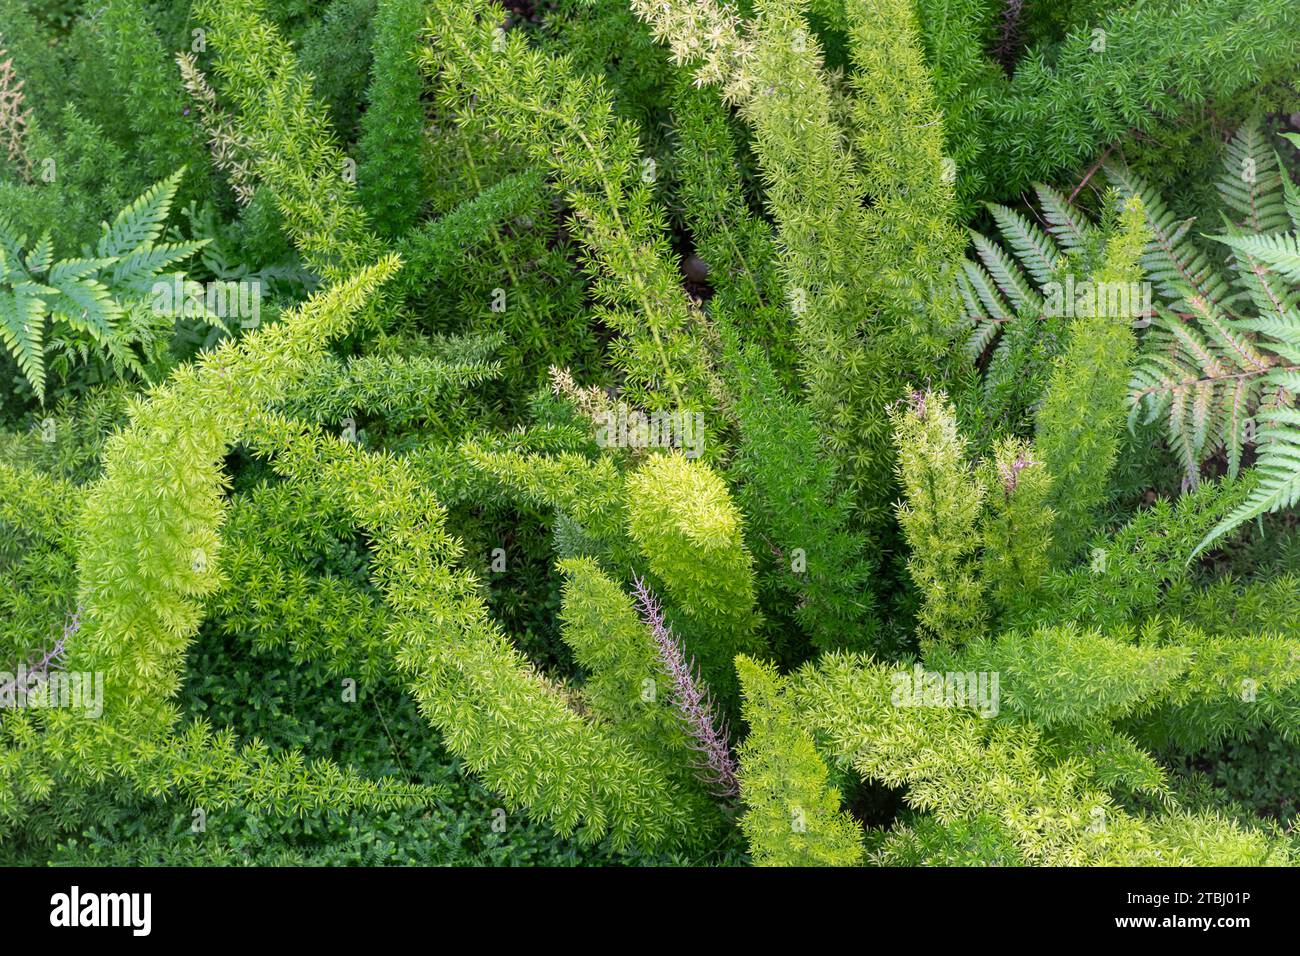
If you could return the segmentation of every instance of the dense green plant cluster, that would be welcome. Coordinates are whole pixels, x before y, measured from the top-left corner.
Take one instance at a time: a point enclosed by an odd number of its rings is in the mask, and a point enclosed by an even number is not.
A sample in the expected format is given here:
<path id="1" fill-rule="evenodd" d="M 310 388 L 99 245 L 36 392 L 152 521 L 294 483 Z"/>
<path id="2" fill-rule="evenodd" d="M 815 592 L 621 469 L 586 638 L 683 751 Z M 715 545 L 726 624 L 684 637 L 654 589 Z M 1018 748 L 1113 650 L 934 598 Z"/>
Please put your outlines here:
<path id="1" fill-rule="evenodd" d="M 1296 862 L 1294 760 L 1300 716 L 1300 163 L 1299 8 L 1285 0 L 1179 0 L 1005 4 L 988 0 L 551 0 L 501 7 L 491 0 L 334 0 L 321 4 L 212 0 L 49 5 L 0 0 L 0 861 L 27 864 L 1287 865 Z"/>

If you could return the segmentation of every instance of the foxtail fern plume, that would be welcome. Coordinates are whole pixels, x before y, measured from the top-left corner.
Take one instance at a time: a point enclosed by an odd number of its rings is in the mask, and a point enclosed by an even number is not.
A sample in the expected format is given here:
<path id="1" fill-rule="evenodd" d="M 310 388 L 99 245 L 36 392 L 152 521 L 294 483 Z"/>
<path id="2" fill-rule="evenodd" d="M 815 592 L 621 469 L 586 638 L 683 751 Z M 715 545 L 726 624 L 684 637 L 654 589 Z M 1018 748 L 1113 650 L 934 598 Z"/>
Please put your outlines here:
<path id="1" fill-rule="evenodd" d="M 654 196 L 654 160 L 643 160 L 635 126 L 614 113 L 608 92 L 599 80 L 579 75 L 565 58 L 550 58 L 531 50 L 518 34 L 506 35 L 492 24 L 501 19 L 499 8 L 480 0 L 436 7 L 431 20 L 433 46 L 421 54 L 426 71 L 437 79 L 441 95 L 453 109 L 486 111 L 486 122 L 500 134 L 515 138 L 555 179 L 572 207 L 574 226 L 587 247 L 584 263 L 591 274 L 602 321 L 621 336 L 613 351 L 633 401 L 651 408 L 713 409 L 718 405 L 720 387 L 707 359 L 705 322 L 678 280 L 671 262 L 664 210 Z"/>
<path id="2" fill-rule="evenodd" d="M 1055 363 L 1036 416 L 1036 444 L 1054 484 L 1047 500 L 1057 516 L 1052 549 L 1060 559 L 1074 556 L 1095 520 L 1093 514 L 1106 495 L 1106 484 L 1117 453 L 1119 435 L 1125 419 L 1126 383 L 1136 344 L 1129 296 L 1110 297 L 1071 322 L 1067 347 Z M 1091 275 L 1096 290 L 1139 288 L 1142 272 L 1139 260 L 1148 234 L 1141 201 L 1132 198 L 1125 203 L 1114 235 L 1107 241 L 1101 262 Z"/>
<path id="3" fill-rule="evenodd" d="M 951 221 L 951 185 L 944 162 L 941 125 L 909 4 L 900 2 L 854 2 L 846 5 L 854 64 L 852 132 L 840 128 L 818 38 L 807 24 L 803 4 L 757 3 L 753 19 L 741 21 L 732 9 L 716 3 L 634 2 L 633 6 L 680 63 L 689 64 L 700 84 L 718 84 L 753 129 L 754 149 L 767 186 L 765 199 L 776 223 L 787 300 L 795 321 L 809 403 L 823 434 L 823 442 L 852 497 L 861 524 L 876 531 L 894 488 L 886 408 L 909 378 L 936 372 L 948 311 L 954 309 L 947 274 L 960 255 L 960 238 Z"/>
<path id="4" fill-rule="evenodd" d="M 252 147 L 218 103 L 216 92 L 211 87 L 192 54 L 184 52 L 177 54 L 176 61 L 185 87 L 199 111 L 199 120 L 205 130 L 215 166 L 229 177 L 237 202 L 246 206 L 251 203 L 255 192 L 254 176 L 251 168 L 252 158 Z"/>
<path id="5" fill-rule="evenodd" d="M 1034 606 L 1046 581 L 1055 515 L 1047 503 L 1051 488 L 1051 478 L 1043 461 L 1037 459 L 1031 442 L 1012 438 L 999 443 L 992 458 L 984 467 L 982 481 L 987 490 L 986 507 L 980 528 L 983 551 L 980 570 L 987 587 L 989 598 L 1005 610 Z"/>
<path id="6" fill-rule="evenodd" d="M 771 665 L 742 656 L 737 658 L 750 733 L 741 747 L 740 793 L 747 809 L 741 821 L 755 864 L 782 866 L 851 866 L 859 863 L 863 855 L 863 834 L 857 823 L 840 807 L 841 795 L 829 782 L 829 770 L 802 722 L 787 683 Z"/>
<path id="7" fill-rule="evenodd" d="M 920 621 L 933 637 L 959 643 L 981 630 L 985 616 L 981 583 L 976 570 L 976 554 L 979 544 L 977 521 L 987 490 L 979 475 L 972 472 L 966 457 L 965 441 L 958 431 L 951 405 L 944 394 L 915 391 L 896 405 L 892 413 L 897 449 L 897 467 L 906 498 L 898 507 L 898 518 L 911 550 L 908 569 L 925 599 Z"/>
<path id="8" fill-rule="evenodd" d="M 355 176 L 349 175 L 351 160 L 342 152 L 321 108 L 313 99 L 307 79 L 298 72 L 297 58 L 287 41 L 267 18 L 261 0 L 202 2 L 195 6 L 195 16 L 210 25 L 210 41 L 217 51 L 216 73 L 224 82 L 223 91 L 234 104 L 243 135 L 253 156 L 253 169 L 259 181 L 269 189 L 291 235 L 306 260 L 321 273 L 336 278 L 376 260 L 380 250 L 356 194 Z"/>
<path id="9" fill-rule="evenodd" d="M 688 662 L 679 643 L 665 622 L 659 603 L 642 579 L 634 579 L 634 588 L 642 621 L 649 628 L 658 649 L 660 659 L 670 678 L 674 703 L 701 760 L 706 783 L 721 796 L 734 796 L 738 792 L 735 761 L 731 753 L 725 722 L 719 724 L 709 690 L 703 688 L 699 672 L 692 661 Z"/>
<path id="10" fill-rule="evenodd" d="M 423 202 L 425 178 L 422 168 L 424 121 L 421 74 L 415 62 L 423 5 L 413 0 L 379 3 L 374 41 L 375 63 L 368 96 L 369 104 L 362 118 L 363 133 L 358 145 L 361 158 L 357 170 L 360 198 L 379 231 L 390 236 L 400 235 L 418 220 Z"/>
<path id="11" fill-rule="evenodd" d="M 752 558 L 744 542 L 742 519 L 722 478 L 708 466 L 679 454 L 653 455 L 629 477 L 627 485 L 627 532 L 667 596 L 681 612 L 673 618 L 711 685 L 725 702 L 735 701 L 733 659 L 737 652 L 757 652 L 765 646 L 757 608 Z"/>

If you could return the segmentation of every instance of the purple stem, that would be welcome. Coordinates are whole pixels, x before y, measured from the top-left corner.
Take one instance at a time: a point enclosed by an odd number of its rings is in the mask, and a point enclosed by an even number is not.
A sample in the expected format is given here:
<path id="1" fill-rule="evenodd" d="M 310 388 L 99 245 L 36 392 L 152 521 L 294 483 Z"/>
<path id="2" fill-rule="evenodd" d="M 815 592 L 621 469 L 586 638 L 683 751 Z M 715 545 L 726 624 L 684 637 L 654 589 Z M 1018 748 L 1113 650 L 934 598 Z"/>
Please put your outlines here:
<path id="1" fill-rule="evenodd" d="M 643 580 L 633 575 L 639 613 L 654 637 L 662 661 L 673 684 L 673 701 L 692 741 L 691 746 L 702 758 L 696 769 L 705 772 L 705 782 L 720 796 L 735 796 L 739 791 L 736 762 L 729 748 L 725 723 L 720 727 L 715 723 L 714 706 L 710 693 L 702 689 L 702 681 L 693 658 L 688 662 L 670 626 L 665 623 L 659 602 Z"/>
<path id="2" fill-rule="evenodd" d="M 52 667 L 57 669 L 61 666 L 66 650 L 66 641 L 80 630 L 80 607 L 64 625 L 62 636 L 55 641 L 51 649 L 43 653 L 39 660 L 27 668 L 25 676 L 29 686 L 33 680 L 39 680 L 45 678 Z M 0 687 L 0 694 L 10 694 L 17 690 L 18 678 Z"/>
<path id="3" fill-rule="evenodd" d="M 1008 500 L 1018 486 L 1020 472 L 1025 468 L 1033 465 L 1042 464 L 1024 455 L 1019 455 L 1010 466 L 1000 470 L 1004 488 L 1004 495 Z"/>

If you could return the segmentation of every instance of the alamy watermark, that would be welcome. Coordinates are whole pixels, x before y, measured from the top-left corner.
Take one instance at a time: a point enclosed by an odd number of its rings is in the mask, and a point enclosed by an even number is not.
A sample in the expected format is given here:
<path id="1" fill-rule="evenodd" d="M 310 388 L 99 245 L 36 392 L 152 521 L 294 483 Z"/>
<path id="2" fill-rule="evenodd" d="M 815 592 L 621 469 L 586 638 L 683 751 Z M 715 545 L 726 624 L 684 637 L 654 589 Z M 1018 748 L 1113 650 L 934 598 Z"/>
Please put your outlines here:
<path id="1" fill-rule="evenodd" d="M 0 710 L 63 708 L 83 710 L 92 719 L 100 717 L 103 712 L 104 676 L 102 672 L 66 671 L 63 665 L 68 640 L 78 633 L 81 624 L 79 608 L 64 625 L 62 636 L 33 663 L 21 662 L 16 672 L 0 672 Z"/>
<path id="2" fill-rule="evenodd" d="M 704 442 L 704 414 L 696 412 L 645 412 L 620 403 L 611 409 L 597 410 L 593 415 L 597 428 L 596 440 L 599 447 L 650 448 L 678 448 L 688 458 L 697 458 L 702 454 Z"/>
<path id="3" fill-rule="evenodd" d="M 68 893 L 57 893 L 50 897 L 51 912 L 49 919 L 51 927 L 62 928 L 93 927 L 122 927 L 131 929 L 135 937 L 150 936 L 152 896 L 149 892 L 113 893 L 81 892 L 79 885 L 72 885 Z"/>
<path id="4" fill-rule="evenodd" d="M 949 672 L 927 671 L 918 662 L 911 671 L 900 671 L 891 675 L 892 689 L 891 702 L 894 707 L 927 707 L 972 708 L 985 717 L 996 717 L 1000 708 L 999 672 Z"/>
<path id="5" fill-rule="evenodd" d="M 239 319 L 242 328 L 250 329 L 259 327 L 263 288 L 261 280 L 219 280 L 203 283 L 192 280 L 184 280 L 178 275 L 154 283 L 151 289 L 153 312 L 160 315 L 194 317 L 215 316 L 224 319 Z"/>
<path id="6" fill-rule="evenodd" d="M 103 714 L 104 676 L 102 672 L 90 672 L 31 669 L 22 663 L 16 672 L 0 672 L 0 710 L 35 709 L 80 709 L 93 720 Z"/>
<path id="7" fill-rule="evenodd" d="M 1152 287 L 1150 282 L 1095 282 L 1088 280 L 1076 282 L 1073 275 L 1066 275 L 1064 283 L 1053 281 L 1043 285 L 1045 315 L 1068 318 L 1102 316 L 1133 319 L 1141 323 L 1148 323 L 1153 313 Z"/>

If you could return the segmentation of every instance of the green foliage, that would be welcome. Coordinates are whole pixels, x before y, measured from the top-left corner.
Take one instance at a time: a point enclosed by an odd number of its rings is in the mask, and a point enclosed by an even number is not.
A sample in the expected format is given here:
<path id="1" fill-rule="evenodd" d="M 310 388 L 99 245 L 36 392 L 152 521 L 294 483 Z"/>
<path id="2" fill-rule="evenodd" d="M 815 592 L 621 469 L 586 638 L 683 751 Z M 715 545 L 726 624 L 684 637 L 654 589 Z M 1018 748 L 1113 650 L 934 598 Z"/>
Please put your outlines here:
<path id="1" fill-rule="evenodd" d="M 885 408 L 911 379 L 935 372 L 950 303 L 943 277 L 959 250 L 949 208 L 951 190 L 942 163 L 941 130 L 907 3 L 866 3 L 853 6 L 855 75 L 852 137 L 841 126 L 817 37 L 810 32 L 801 6 L 757 2 L 754 19 L 743 21 L 719 4 L 637 2 L 632 5 L 681 62 L 692 65 L 699 83 L 719 83 L 726 98 L 735 102 L 752 129 L 768 209 L 776 223 L 787 302 L 794 316 L 809 404 L 861 521 L 878 531 L 894 486 Z M 894 140 L 899 130 L 908 130 L 907 142 Z M 888 154 L 879 147 L 887 135 L 891 144 Z"/>
<path id="2" fill-rule="evenodd" d="M 574 229 L 581 233 L 588 251 L 583 261 L 593 280 L 593 295 L 601 305 L 596 317 L 620 335 L 613 352 L 631 399 L 650 408 L 680 407 L 695 410 L 711 409 L 717 403 L 716 388 L 705 351 L 702 318 L 676 279 L 665 234 L 665 216 L 653 193 L 654 165 L 643 160 L 635 125 L 613 114 L 609 95 L 599 80 L 579 75 L 564 57 L 549 57 L 530 50 L 519 35 L 507 35 L 485 14 L 492 6 L 476 1 L 437 8 L 432 13 L 433 47 L 422 54 L 425 70 L 435 76 L 446 103 L 465 111 L 470 98 L 491 130 L 514 139 L 554 177 L 572 211 Z"/>
<path id="3" fill-rule="evenodd" d="M 209 26 L 209 41 L 217 50 L 216 72 L 224 81 L 224 91 L 236 108 L 242 132 L 253 153 L 256 177 L 270 190 L 287 229 L 305 260 L 316 270 L 334 279 L 375 260 L 380 247 L 370 230 L 356 192 L 355 177 L 348 174 L 350 160 L 339 147 L 321 107 L 313 100 L 309 82 L 298 70 L 297 58 L 287 41 L 263 15 L 260 0 L 240 0 L 234 3 L 195 3 L 194 16 Z"/>
<path id="4" fill-rule="evenodd" d="M 988 490 L 985 515 L 979 527 L 982 547 L 981 574 L 987 585 L 989 598 L 1007 613 L 1034 607 L 1039 600 L 1048 566 L 1052 531 L 1056 517 L 1047 502 L 1051 489 L 1051 477 L 1042 461 L 1035 460 L 1031 444 L 1018 439 L 1000 441 L 993 457 L 985 466 L 981 482 Z"/>
<path id="5" fill-rule="evenodd" d="M 1213 865 L 1213 860 L 1233 859 L 1244 865 L 1286 865 L 1289 855 L 1286 846 L 1225 819 L 1177 814 L 1152 818 L 1127 814 L 1091 781 L 1086 759 L 1054 763 L 1040 733 L 1031 726 L 999 721 L 985 728 L 985 718 L 954 708 L 892 706 L 889 669 L 852 656 L 830 655 L 796 675 L 792 688 L 801 711 L 833 757 L 866 776 L 894 786 L 907 786 L 907 802 L 946 826 L 987 816 L 998 821 L 1025 863 L 1068 865 L 1123 863 L 1130 865 Z"/>
<path id="6" fill-rule="evenodd" d="M 769 586 L 795 599 L 795 618 L 818 649 L 866 647 L 875 626 L 869 583 L 871 569 L 862 535 L 850 529 L 850 502 L 836 484 L 834 467 L 820 452 L 817 428 L 808 410 L 790 399 L 757 345 L 738 346 L 733 337 L 727 347 L 730 376 L 738 392 L 735 410 L 740 432 L 739 450 L 731 472 L 742 481 L 738 501 L 747 517 L 757 565 L 766 567 Z"/>
<path id="7" fill-rule="evenodd" d="M 1131 622 L 1158 610 L 1167 588 L 1189 584 L 1188 562 L 1207 531 L 1242 500 L 1249 487 L 1249 479 L 1234 483 L 1226 479 L 1216 484 L 1206 483 L 1175 501 L 1157 499 L 1152 506 L 1138 511 L 1124 526 L 1093 538 L 1083 560 L 1076 566 L 1052 572 L 1046 579 L 1042 602 L 1024 607 L 1024 617 L 1031 620 L 1086 620 L 1105 627 Z"/>
<path id="8" fill-rule="evenodd" d="M 1283 0 L 1002 5 L 973 0 L 801 0 L 494 3 L 490 0 L 31 4 L 0 0 L 0 674 L 0 858 L 24 865 L 736 864 L 783 865 L 1292 865 L 1287 771 L 1300 709 L 1300 534 L 1296 528 L 1300 188 L 1294 182 L 1298 14 Z M 101 678 L 94 706 L 34 707 L 7 678 L 17 665 Z M 205 293 L 258 283 L 260 319 L 235 328 Z"/>
<path id="9" fill-rule="evenodd" d="M 741 822 L 755 864 L 773 866 L 848 866 L 858 864 L 863 854 L 862 834 L 856 822 L 840 806 L 840 793 L 829 784 L 829 771 L 802 725 L 784 680 L 771 665 L 741 656 L 737 661 L 745 701 L 744 714 L 751 731 L 741 749 L 741 795 L 747 808 Z"/>
<path id="10" fill-rule="evenodd" d="M 970 359 L 977 362 L 989 351 L 979 400 L 971 415 L 977 419 L 981 444 L 988 444 L 993 436 L 1016 430 L 1040 402 L 1054 361 L 1064 346 L 1066 319 L 1063 309 L 1046 309 L 1046 286 L 1051 283 L 1064 290 L 1072 275 L 1086 276 L 1094 270 L 1104 236 L 1059 193 L 1041 184 L 1035 186 L 1046 231 L 1012 208 L 990 203 L 987 208 L 1013 255 L 977 232 L 971 232 L 976 258 L 965 261 L 957 280 L 963 318 L 974 326 L 965 348 Z"/>
<path id="11" fill-rule="evenodd" d="M 142 157 L 141 168 L 132 170 L 131 189 L 135 192 L 183 167 L 187 170 L 178 194 L 181 202 L 205 198 L 208 191 L 205 155 L 197 126 L 186 119 L 185 92 L 167 50 L 150 21 L 149 7 L 138 0 L 111 0 L 95 18 L 78 20 L 78 29 L 85 29 L 85 49 L 77 50 L 79 72 L 74 78 L 95 110 L 87 115 L 116 140 L 120 147 Z"/>
<path id="12" fill-rule="evenodd" d="M 1187 669 L 1193 654 L 1183 647 L 1160 648 L 1129 644 L 1104 635 L 1068 626 L 1040 628 L 1030 633 L 1009 633 L 969 645 L 963 662 L 968 668 L 1000 673 L 1003 684 L 1001 699 L 1016 715 L 1046 731 L 1099 720 L 1114 721 L 1134 711 L 1142 700 L 1162 692 Z"/>
<path id="13" fill-rule="evenodd" d="M 328 500 L 284 485 L 264 485 L 232 503 L 225 525 L 222 559 L 226 581 L 208 606 L 222 632 L 245 637 L 255 649 L 265 652 L 285 650 L 297 666 L 315 664 L 331 674 L 369 682 L 391 674 L 392 667 L 383 642 L 385 618 L 380 597 L 347 572 L 354 569 L 356 554 L 345 550 L 342 540 L 346 523 Z"/>
<path id="14" fill-rule="evenodd" d="M 324 488 L 376 537 L 374 571 L 391 613 L 386 635 L 399 672 L 404 674 L 423 714 L 443 733 L 448 747 L 498 792 L 512 809 L 523 806 L 552 820 L 559 833 L 594 843 L 607 834 L 619 848 L 637 840 L 644 845 L 704 836 L 689 829 L 688 803 L 675 797 L 673 784 L 619 738 L 603 732 L 570 707 L 565 689 L 536 670 L 502 634 L 476 592 L 475 576 L 449 564 L 461 551 L 460 543 L 445 532 L 442 509 L 422 491 L 411 466 L 385 456 L 367 456 L 352 445 L 280 418 L 265 418 L 259 443 L 265 451 L 278 451 L 275 469 L 293 481 Z M 445 621 L 459 629 L 455 642 L 444 639 Z M 507 710 L 495 706 L 501 699 L 512 702 Z"/>
<path id="15" fill-rule="evenodd" d="M 1203 105 L 1223 102 L 1243 91 L 1253 92 L 1273 79 L 1293 77 L 1300 14 L 1286 0 L 1213 0 L 1209 3 L 1178 0 L 1118 5 L 1092 15 L 1073 4 L 1063 11 L 1064 30 L 1029 49 L 1019 59 L 1011 78 L 984 54 L 983 44 L 995 6 L 971 0 L 956 3 L 922 0 L 918 5 L 930 66 L 935 70 L 949 145 L 959 179 L 961 199 L 968 204 L 983 196 L 1008 197 L 1061 169 L 1082 168 L 1112 143 L 1155 131 Z"/>
<path id="16" fill-rule="evenodd" d="M 975 552 L 979 545 L 977 522 L 987 490 L 977 474 L 972 474 L 952 410 L 945 395 L 916 392 L 891 412 L 898 454 L 897 466 L 906 499 L 898 507 L 898 520 L 911 551 L 908 569 L 925 600 L 919 621 L 931 636 L 958 644 L 981 631 L 985 617 L 981 583 L 976 572 Z"/>
<path id="17" fill-rule="evenodd" d="M 102 716 L 93 720 L 74 710 L 18 712 L 7 717 L 2 729 L 8 757 L 0 808 L 11 819 L 23 802 L 47 798 L 59 777 L 74 782 L 102 781 L 111 768 L 122 768 L 133 785 L 146 793 L 182 792 L 199 804 L 259 806 L 274 812 L 354 805 L 393 806 L 428 800 L 431 795 L 419 787 L 361 780 L 349 771 L 318 761 L 308 768 L 296 754 L 272 755 L 256 741 L 238 750 L 229 734 L 215 734 L 200 721 L 173 735 L 178 714 L 169 700 L 178 690 L 183 652 L 199 622 L 199 600 L 220 582 L 218 525 L 222 514 L 220 460 L 250 407 L 269 399 L 345 325 L 368 290 L 395 264 L 390 261 L 312 303 L 293 321 L 250 338 L 245 346 L 229 343 L 203 361 L 201 371 L 185 368 L 149 402 L 135 404 L 130 427 L 108 441 L 104 476 L 91 488 L 76 518 L 78 628 L 67 638 L 66 661 L 73 670 L 102 674 Z M 123 227 L 119 236 L 111 230 L 103 242 L 112 243 L 130 231 Z M 153 546 L 142 551 L 136 544 L 147 536 Z"/>
<path id="18" fill-rule="evenodd" d="M 772 226 L 749 210 L 740 165 L 742 159 L 728 111 L 716 91 L 691 84 L 686 77 L 679 77 L 673 93 L 674 132 L 678 141 L 674 157 L 678 199 L 696 251 L 706 269 L 706 278 L 713 293 L 708 302 L 710 318 L 724 331 L 744 328 L 744 340 L 766 350 L 783 385 L 796 390 L 799 382 L 795 373 L 798 358 L 790 341 L 793 323 L 786 301 Z"/>
<path id="19" fill-rule="evenodd" d="M 584 371 L 599 364 L 594 331 L 583 308 L 581 279 L 570 263 L 571 246 L 559 236 L 559 226 L 543 176 L 535 170 L 510 174 L 475 191 L 438 217 L 425 220 L 403 235 L 397 246 L 410 266 L 395 287 L 412 313 L 430 316 L 424 322 L 437 332 L 498 338 L 502 369 L 500 403 L 514 411 L 527 402 L 553 366 Z"/>
<path id="20" fill-rule="evenodd" d="M 372 80 L 367 94 L 368 106 L 361 120 L 363 132 L 358 144 L 360 156 L 357 171 L 361 199 L 378 231 L 387 236 L 399 236 L 419 219 L 424 196 L 423 152 L 424 108 L 421 100 L 422 78 L 413 58 L 417 48 L 423 6 L 411 0 L 378 3 L 374 41 L 374 63 Z"/>
<path id="21" fill-rule="evenodd" d="M 200 372 L 185 368 L 148 403 L 134 408 L 131 427 L 108 442 L 105 474 L 92 491 L 82 512 L 78 562 L 84 621 L 75 658 L 115 676 L 105 709 L 159 715 L 161 702 L 175 692 L 180 655 L 199 618 L 198 599 L 212 592 L 220 580 L 218 526 L 222 516 L 220 461 L 253 408 L 273 397 L 322 354 L 328 337 L 342 332 L 367 294 L 397 266 L 390 259 L 312 301 L 291 320 L 261 332 L 242 347 L 229 343 L 203 359 Z M 144 553 L 133 549 L 133 528 L 148 526 L 155 546 Z M 132 494 L 132 487 L 169 488 L 168 501 Z M 178 420 L 193 422 L 185 440 L 177 440 L 171 429 Z"/>
<path id="22" fill-rule="evenodd" d="M 1106 483 L 1113 464 L 1124 417 L 1128 369 L 1136 345 L 1130 316 L 1107 295 L 1107 302 L 1071 322 L 1068 343 L 1052 370 L 1037 417 L 1036 445 L 1054 482 L 1047 500 L 1057 517 L 1053 539 L 1054 553 L 1062 558 L 1074 556 L 1091 527 L 1091 515 L 1106 495 Z M 1137 262 L 1146 238 L 1141 200 L 1131 200 L 1125 205 L 1116 234 L 1108 240 L 1102 262 L 1091 276 L 1096 288 L 1134 288 L 1142 274 Z"/>
<path id="23" fill-rule="evenodd" d="M 382 76 L 381 82 L 389 82 L 385 66 L 375 67 L 377 36 L 381 29 L 380 6 L 375 0 L 330 0 L 320 18 L 310 23 L 296 40 L 301 70 L 311 77 L 313 98 L 328 109 L 331 125 L 343 143 L 358 141 L 358 115 L 365 126 L 363 106 L 369 107 L 374 101 L 367 91 L 367 78 Z M 403 49 L 409 54 L 411 37 L 407 35 L 404 44 L 391 49 L 391 54 L 400 57 Z M 387 22 L 391 24 L 391 11 L 385 11 Z M 409 68 L 405 73 L 408 79 L 413 74 Z M 395 65 L 398 61 L 390 60 L 387 67 Z M 358 185 L 363 182 L 358 169 Z M 398 39 L 390 34 L 389 41 Z"/>
<path id="24" fill-rule="evenodd" d="M 732 410 L 737 422 L 737 455 L 730 472 L 741 481 L 740 503 L 749 520 L 749 538 L 767 587 L 795 598 L 795 616 L 816 647 L 865 646 L 872 623 L 868 577 L 872 568 L 863 554 L 864 538 L 851 527 L 852 503 L 840 487 L 835 468 L 820 446 L 819 432 L 809 409 L 797 402 L 796 356 L 790 354 L 791 317 L 786 307 L 772 229 L 749 211 L 742 189 L 734 136 L 717 95 L 682 81 L 674 92 L 679 146 L 677 155 L 683 211 L 714 292 L 708 307 L 723 339 L 722 366 L 736 398 Z"/>
<path id="25" fill-rule="evenodd" d="M 692 817 L 710 818 L 706 796 L 691 772 L 696 759 L 679 712 L 673 707 L 673 686 L 653 640 L 626 593 L 589 558 L 574 558 L 560 563 L 566 578 L 561 614 L 563 639 L 574 649 L 577 661 L 586 673 L 582 694 L 592 714 L 649 759 L 658 770 L 677 781 L 681 789 L 679 799 L 690 801 Z"/>
<path id="26" fill-rule="evenodd" d="M 1239 474 L 1245 449 L 1254 446 L 1259 483 L 1250 499 L 1213 529 L 1205 544 L 1260 515 L 1292 504 L 1295 499 L 1295 389 L 1297 281 L 1285 198 L 1291 183 L 1256 116 L 1239 128 L 1225 150 L 1217 187 L 1227 234 L 1215 238 L 1229 248 L 1228 271 L 1191 237 L 1192 219 L 1180 219 L 1148 183 L 1119 163 L 1107 167 L 1120 197 L 1140 200 L 1148 232 L 1140 262 L 1161 299 L 1153 313 L 1132 316 L 1148 326 L 1129 386 L 1129 427 L 1160 421 L 1192 484 L 1215 457 L 1224 456 L 1229 475 Z M 1046 314 L 1049 328 L 1034 337 L 1037 342 L 1054 338 L 1059 312 L 1038 291 L 1062 283 L 1062 262 L 1072 258 L 1102 267 L 1094 253 L 1096 232 L 1084 213 L 1047 188 L 1037 187 L 1049 230 L 1045 233 L 1016 211 L 993 204 L 989 208 L 1015 258 L 977 233 L 974 241 L 981 264 L 967 262 L 960 281 L 966 317 L 976 324 L 968 349 L 978 357 L 1005 323 L 1017 331 Z M 1020 372 L 1019 341 L 1009 331 L 996 348 L 986 389 L 1008 379 L 1006 368 Z"/>
<path id="27" fill-rule="evenodd" d="M 1239 471 L 1244 445 L 1259 443 L 1255 419 L 1267 420 L 1269 409 L 1286 407 L 1287 370 L 1273 367 L 1288 360 L 1287 327 L 1295 296 L 1280 276 L 1271 275 L 1266 262 L 1257 263 L 1247 255 L 1233 257 L 1231 278 L 1226 280 L 1218 267 L 1188 235 L 1190 223 L 1179 222 L 1145 183 L 1118 166 L 1111 174 L 1125 192 L 1151 198 L 1149 221 L 1153 238 L 1143 259 L 1169 308 L 1160 310 L 1143 347 L 1149 357 L 1133 374 L 1133 417 L 1144 411 L 1148 422 L 1164 417 L 1169 437 L 1193 481 L 1208 456 L 1223 451 L 1232 475 Z M 1227 150 L 1219 186 L 1233 235 L 1224 240 L 1231 244 L 1242 231 L 1262 236 L 1285 228 L 1280 173 L 1276 156 L 1255 122 L 1240 129 Z M 1244 316 L 1236 299 L 1251 303 L 1259 318 Z M 1276 338 L 1281 350 L 1269 348 Z"/>
<path id="28" fill-rule="evenodd" d="M 163 273 L 169 267 L 194 255 L 203 242 L 159 242 L 181 176 L 180 172 L 158 183 L 118 213 L 111 225 L 106 223 L 92 257 L 54 260 L 53 242 L 48 231 L 28 249 L 26 235 L 16 235 L 10 223 L 0 220 L 0 335 L 42 405 L 46 396 L 46 352 L 51 348 L 62 354 L 56 361 L 65 374 L 72 360 L 98 358 L 91 350 L 102 350 L 105 363 L 118 375 L 129 371 L 146 378 L 160 370 L 177 316 L 184 313 L 184 303 L 172 291 L 185 289 L 184 273 Z M 198 317 L 225 324 L 203 308 Z M 159 308 L 159 280 L 165 307 Z"/>
<path id="29" fill-rule="evenodd" d="M 579 534 L 597 547 L 618 547 L 626 526 L 623 479 L 612 460 L 604 457 L 593 461 L 580 452 L 567 450 L 548 455 L 531 455 L 516 451 L 491 451 L 470 443 L 464 452 L 471 464 L 514 493 L 537 505 L 554 509 L 567 520 L 575 523 Z"/>
<path id="30" fill-rule="evenodd" d="M 757 650 L 754 635 L 757 622 L 751 557 L 744 544 L 740 517 L 720 477 L 704 465 L 680 455 L 654 455 L 629 477 L 627 489 L 628 530 L 655 576 L 662 581 L 669 597 L 690 621 L 690 635 L 700 635 L 693 647 L 707 676 L 723 679 L 736 652 Z"/>

